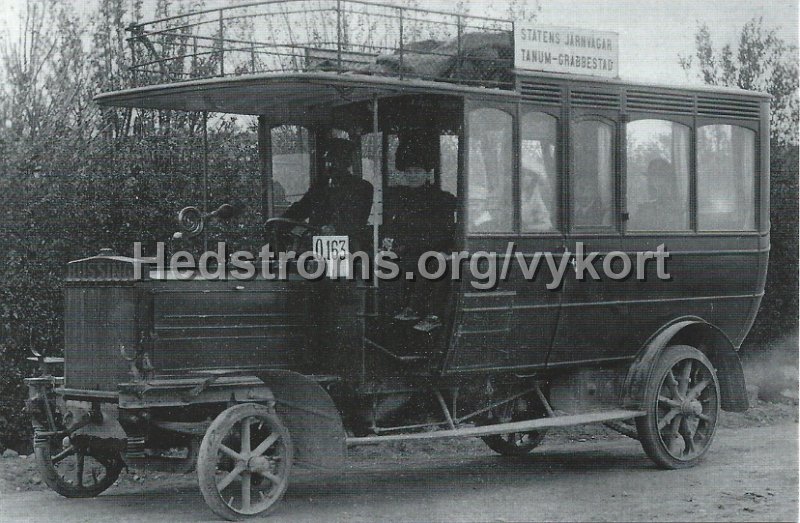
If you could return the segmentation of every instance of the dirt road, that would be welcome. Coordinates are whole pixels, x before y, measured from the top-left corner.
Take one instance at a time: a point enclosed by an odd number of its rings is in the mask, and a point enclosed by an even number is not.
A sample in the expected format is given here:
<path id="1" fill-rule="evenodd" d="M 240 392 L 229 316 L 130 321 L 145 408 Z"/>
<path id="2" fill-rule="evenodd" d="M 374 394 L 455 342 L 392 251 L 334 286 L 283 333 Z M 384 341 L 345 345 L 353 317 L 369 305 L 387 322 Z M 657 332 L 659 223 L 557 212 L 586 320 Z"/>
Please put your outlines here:
<path id="1" fill-rule="evenodd" d="M 661 471 L 654 469 L 636 442 L 625 438 L 568 443 L 546 443 L 530 458 L 511 460 L 480 451 L 479 455 L 428 458 L 417 456 L 401 461 L 356 459 L 345 473 L 335 477 L 298 479 L 290 489 L 284 502 L 269 520 L 284 522 L 462 521 L 613 520 L 636 520 L 797 521 L 798 485 L 797 424 L 785 424 L 777 426 L 734 430 L 722 429 L 707 460 L 697 468 L 681 471 Z M 191 477 L 184 477 L 178 483 L 115 487 L 98 498 L 86 500 L 66 500 L 51 492 L 0 492 L 0 521 L 53 521 L 59 523 L 94 521 L 132 522 L 147 521 L 213 521 Z"/>

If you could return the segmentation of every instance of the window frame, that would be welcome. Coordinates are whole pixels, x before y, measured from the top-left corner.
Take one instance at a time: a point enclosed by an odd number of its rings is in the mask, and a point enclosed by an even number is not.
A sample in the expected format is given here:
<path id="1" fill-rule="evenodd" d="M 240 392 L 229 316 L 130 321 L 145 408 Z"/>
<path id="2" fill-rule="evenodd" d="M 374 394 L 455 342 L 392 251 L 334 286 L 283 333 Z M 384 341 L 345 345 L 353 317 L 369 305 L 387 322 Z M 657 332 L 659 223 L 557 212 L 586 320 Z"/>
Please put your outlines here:
<path id="1" fill-rule="evenodd" d="M 517 130 L 517 139 L 515 140 L 516 156 L 515 168 L 516 172 L 515 181 L 515 189 L 516 197 L 514 203 L 516 219 L 516 234 L 520 237 L 563 237 L 565 229 L 565 218 L 564 213 L 566 204 L 565 189 L 565 160 L 564 156 L 566 140 L 564 135 L 565 131 L 564 120 L 564 112 L 562 107 L 544 106 L 521 101 L 518 105 Z M 522 200 L 521 187 L 522 165 L 522 120 L 525 114 L 536 113 L 546 114 L 554 118 L 556 126 L 555 143 L 555 171 L 557 186 L 555 191 L 558 208 L 554 216 L 556 221 L 554 228 L 549 231 L 522 231 Z"/>
<path id="2" fill-rule="evenodd" d="M 620 145 L 625 143 L 623 119 L 621 111 L 583 109 L 577 110 L 571 109 L 569 113 L 568 126 L 566 130 L 567 153 L 565 174 L 563 184 L 563 191 L 565 204 L 562 216 L 566 225 L 565 229 L 572 235 L 611 236 L 620 236 L 622 232 L 622 204 L 621 196 L 623 192 L 621 172 L 622 168 L 620 162 L 623 155 L 619 154 Z M 611 148 L 612 182 L 612 224 L 607 226 L 576 226 L 573 222 L 574 199 L 572 192 L 572 187 L 575 152 L 573 140 L 573 132 L 575 125 L 587 121 L 593 121 L 603 123 L 611 126 L 612 144 Z"/>
<path id="3" fill-rule="evenodd" d="M 693 132 L 694 137 L 693 144 L 693 162 L 694 208 L 693 223 L 695 234 L 709 236 L 719 235 L 721 236 L 752 235 L 756 236 L 761 234 L 761 213 L 762 201 L 761 184 L 762 174 L 761 161 L 762 149 L 761 126 L 759 121 L 729 117 L 696 117 Z M 699 209 L 698 188 L 699 184 L 698 169 L 698 143 L 699 129 L 711 125 L 723 125 L 736 126 L 751 130 L 754 134 L 753 199 L 754 225 L 752 229 L 742 230 L 731 229 L 725 230 L 704 230 L 699 227 Z"/>
<path id="4" fill-rule="evenodd" d="M 620 173 L 621 183 L 621 231 L 626 236 L 685 236 L 697 232 L 697 186 L 696 165 L 697 133 L 695 123 L 696 118 L 691 115 L 682 115 L 667 113 L 636 112 L 626 114 L 621 126 L 624 140 L 624 151 L 621 145 L 620 150 L 622 156 Z M 648 230 L 629 230 L 629 221 L 628 174 L 627 155 L 628 139 L 627 128 L 628 124 L 644 120 L 658 120 L 683 125 L 689 130 L 688 177 L 689 228 L 681 230 L 666 231 Z"/>
<path id="5" fill-rule="evenodd" d="M 502 237 L 517 236 L 519 232 L 519 207 L 516 203 L 519 199 L 519 111 L 519 104 L 512 101 L 494 101 L 477 98 L 475 99 L 466 99 L 464 106 L 464 146 L 460 148 L 463 156 L 462 185 L 460 192 L 463 203 L 463 229 L 466 237 Z M 512 197 L 511 201 L 512 209 L 512 226 L 510 231 L 470 231 L 470 211 L 469 207 L 471 190 L 469 157 L 471 150 L 471 135 L 470 116 L 472 112 L 480 109 L 494 109 L 504 112 L 511 117 L 512 145 L 511 177 Z"/>

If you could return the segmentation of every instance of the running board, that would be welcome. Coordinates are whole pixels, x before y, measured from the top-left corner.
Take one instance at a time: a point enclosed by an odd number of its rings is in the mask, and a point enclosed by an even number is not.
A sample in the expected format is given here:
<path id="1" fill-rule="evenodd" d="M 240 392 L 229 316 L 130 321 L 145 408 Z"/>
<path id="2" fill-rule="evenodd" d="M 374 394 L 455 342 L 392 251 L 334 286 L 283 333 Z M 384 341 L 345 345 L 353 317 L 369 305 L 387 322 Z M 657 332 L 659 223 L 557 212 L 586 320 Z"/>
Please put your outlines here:
<path id="1" fill-rule="evenodd" d="M 600 412 L 542 418 L 525 421 L 465 428 L 413 433 L 358 437 L 348 437 L 346 441 L 348 446 L 386 442 L 457 437 L 475 437 L 522 432 L 527 432 L 535 430 L 621 420 L 642 416 L 647 414 L 643 411 L 629 410 L 614 410 Z"/>

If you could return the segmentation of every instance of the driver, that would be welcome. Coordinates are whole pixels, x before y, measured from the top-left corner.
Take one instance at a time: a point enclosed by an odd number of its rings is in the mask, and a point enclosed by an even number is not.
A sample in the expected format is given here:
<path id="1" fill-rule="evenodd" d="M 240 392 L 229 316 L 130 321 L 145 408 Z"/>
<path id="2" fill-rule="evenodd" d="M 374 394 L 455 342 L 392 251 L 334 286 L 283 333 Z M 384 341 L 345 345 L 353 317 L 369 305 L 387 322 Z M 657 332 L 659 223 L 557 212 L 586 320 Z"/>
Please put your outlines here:
<path id="1" fill-rule="evenodd" d="M 325 155 L 326 175 L 320 178 L 314 183 L 300 200 L 293 204 L 283 213 L 283 217 L 297 221 L 308 220 L 308 224 L 319 228 L 324 235 L 346 235 L 350 237 L 351 249 L 359 250 L 360 239 L 364 236 L 373 201 L 373 187 L 371 183 L 352 174 L 352 165 L 355 147 L 350 140 L 336 138 L 328 141 L 328 145 Z"/>

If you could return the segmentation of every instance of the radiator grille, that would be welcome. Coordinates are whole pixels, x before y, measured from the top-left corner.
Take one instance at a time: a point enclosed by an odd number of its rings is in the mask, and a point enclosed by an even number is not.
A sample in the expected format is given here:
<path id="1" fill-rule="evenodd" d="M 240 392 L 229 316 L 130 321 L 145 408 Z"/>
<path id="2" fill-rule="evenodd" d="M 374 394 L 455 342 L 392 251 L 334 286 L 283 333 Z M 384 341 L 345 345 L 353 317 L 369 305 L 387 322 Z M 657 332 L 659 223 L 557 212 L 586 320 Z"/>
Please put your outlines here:
<path id="1" fill-rule="evenodd" d="M 116 391 L 118 382 L 127 380 L 129 367 L 120 351 L 123 346 L 129 351 L 137 346 L 136 321 L 136 290 L 132 287 L 120 287 L 102 286 L 84 287 L 70 286 L 65 289 L 65 331 L 64 335 L 65 371 L 65 387 L 89 390 Z"/>

